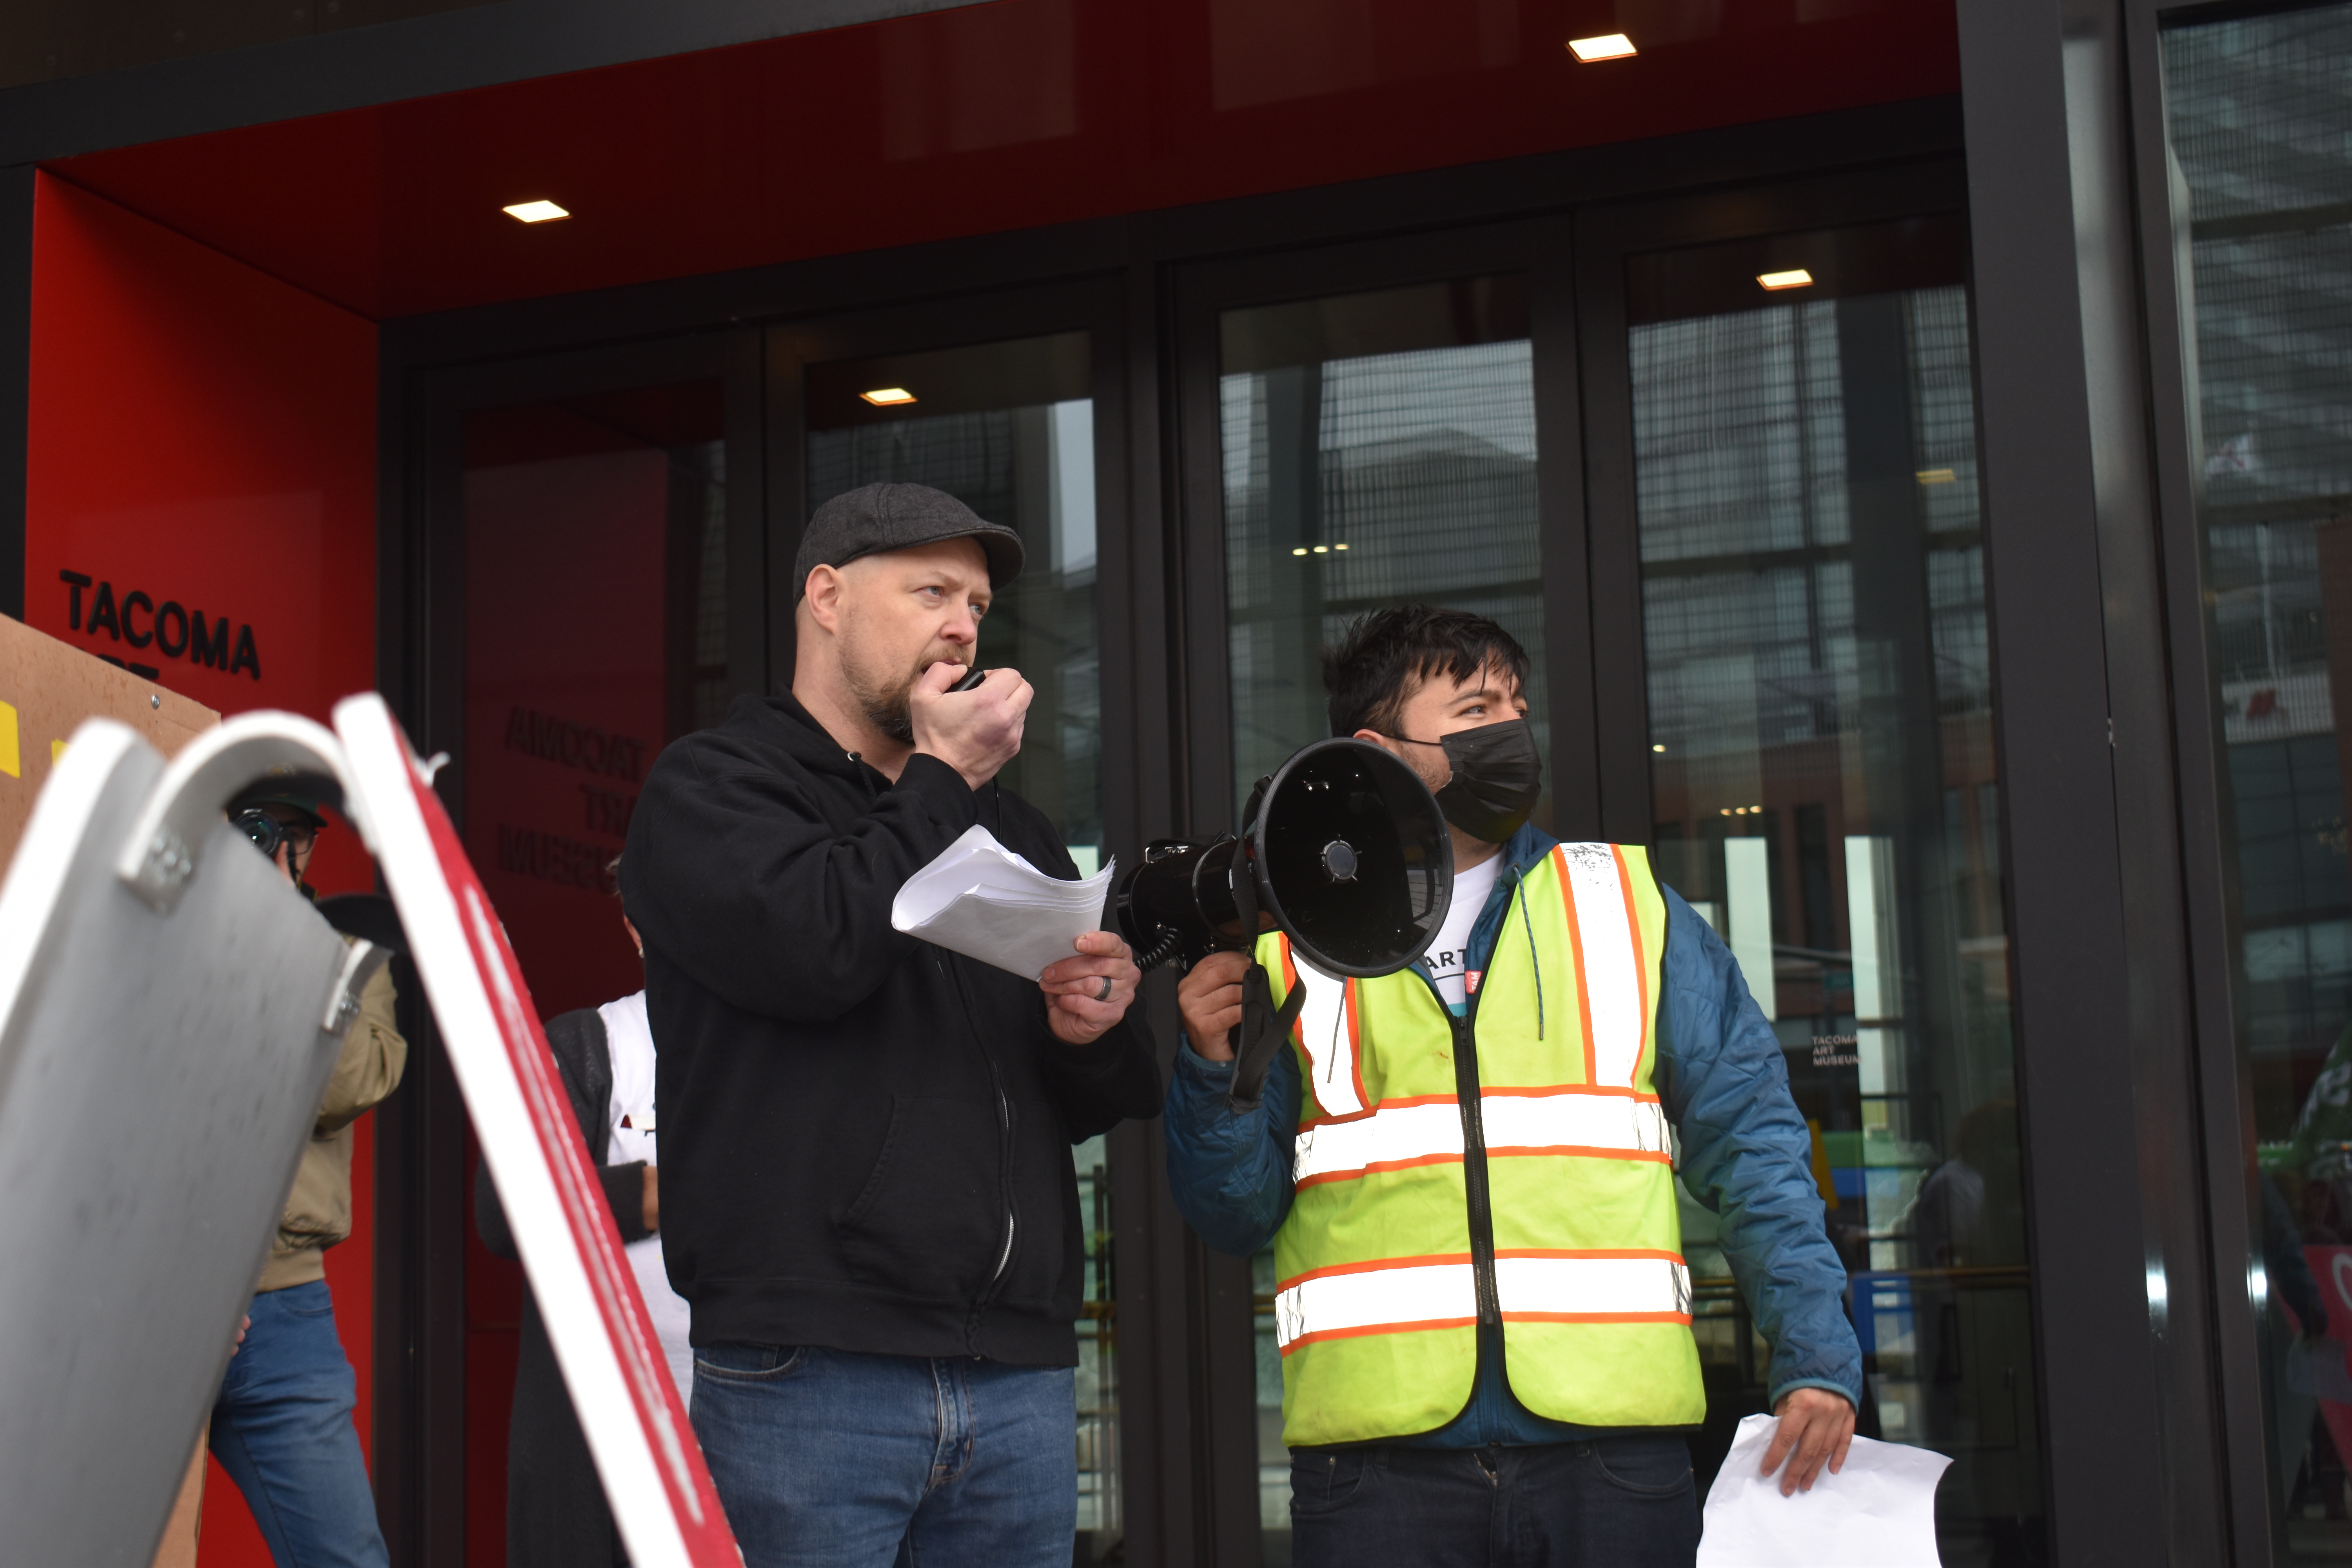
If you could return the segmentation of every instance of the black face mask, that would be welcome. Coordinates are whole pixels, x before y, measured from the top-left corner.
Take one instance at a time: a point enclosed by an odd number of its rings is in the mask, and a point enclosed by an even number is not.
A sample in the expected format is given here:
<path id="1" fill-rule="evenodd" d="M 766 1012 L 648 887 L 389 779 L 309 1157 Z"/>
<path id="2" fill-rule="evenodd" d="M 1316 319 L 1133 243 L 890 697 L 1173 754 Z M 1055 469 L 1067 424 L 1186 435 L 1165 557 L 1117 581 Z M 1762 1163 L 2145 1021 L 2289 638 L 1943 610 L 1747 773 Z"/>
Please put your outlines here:
<path id="1" fill-rule="evenodd" d="M 1434 742 L 1408 741 L 1414 744 L 1440 746 L 1452 766 L 1452 778 L 1434 796 L 1447 822 L 1482 842 L 1503 844 L 1528 819 L 1541 793 L 1541 760 L 1528 721 L 1519 719 L 1452 732 Z"/>

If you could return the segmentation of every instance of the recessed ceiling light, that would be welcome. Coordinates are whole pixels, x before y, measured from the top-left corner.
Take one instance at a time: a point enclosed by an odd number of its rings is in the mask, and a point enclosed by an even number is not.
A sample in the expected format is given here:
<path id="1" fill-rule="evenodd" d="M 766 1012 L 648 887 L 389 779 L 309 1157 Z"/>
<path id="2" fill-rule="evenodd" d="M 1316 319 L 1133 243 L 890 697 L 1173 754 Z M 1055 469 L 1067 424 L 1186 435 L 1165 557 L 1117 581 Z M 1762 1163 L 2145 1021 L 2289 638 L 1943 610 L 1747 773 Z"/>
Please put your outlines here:
<path id="1" fill-rule="evenodd" d="M 1627 35 L 1617 33 L 1570 40 L 1567 46 L 1580 62 L 1586 63 L 1633 57 L 1638 52 Z"/>
<path id="2" fill-rule="evenodd" d="M 1916 476 L 1917 482 L 1923 485 L 1948 484 L 1956 482 L 1957 477 L 1955 470 L 1948 468 L 1918 470 Z"/>
<path id="3" fill-rule="evenodd" d="M 1652 749 L 1654 752 L 1663 753 L 1667 750 L 1666 746 L 1663 743 L 1654 743 Z"/>
<path id="4" fill-rule="evenodd" d="M 539 199 L 506 205 L 500 210 L 527 225 L 565 218 L 571 216 L 568 210 L 550 200 Z"/>
<path id="5" fill-rule="evenodd" d="M 1768 272 L 1757 276 L 1757 282 L 1767 290 L 1777 290 L 1813 286 L 1814 280 L 1811 273 L 1801 268 L 1785 270 Z"/>
<path id="6" fill-rule="evenodd" d="M 1328 552 L 1329 546 L 1318 544 L 1313 547 L 1313 552 L 1318 554 Z"/>
<path id="7" fill-rule="evenodd" d="M 1339 542 L 1332 546 L 1333 550 L 1343 552 L 1349 548 L 1349 544 L 1345 542 Z"/>
<path id="8" fill-rule="evenodd" d="M 1309 553 L 1307 547 L 1295 547 L 1290 553 L 1295 557 L 1304 557 Z"/>
<path id="9" fill-rule="evenodd" d="M 860 394 L 862 400 L 877 406 L 892 406 L 911 404 L 918 400 L 914 394 L 902 387 L 887 387 L 866 391 Z"/>

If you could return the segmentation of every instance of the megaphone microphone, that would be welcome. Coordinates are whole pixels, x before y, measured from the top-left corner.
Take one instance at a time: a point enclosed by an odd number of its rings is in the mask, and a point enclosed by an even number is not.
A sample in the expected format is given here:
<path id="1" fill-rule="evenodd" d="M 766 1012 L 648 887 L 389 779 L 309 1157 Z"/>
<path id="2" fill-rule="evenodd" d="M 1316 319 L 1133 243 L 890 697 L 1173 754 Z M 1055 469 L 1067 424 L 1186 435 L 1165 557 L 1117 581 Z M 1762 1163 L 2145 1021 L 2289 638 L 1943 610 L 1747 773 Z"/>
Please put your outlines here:
<path id="1" fill-rule="evenodd" d="M 1296 957 L 1330 976 L 1369 978 L 1395 973 L 1421 958 L 1444 921 L 1453 888 L 1452 835 L 1433 797 L 1413 768 L 1381 747 L 1348 737 L 1317 742 L 1296 752 L 1252 791 L 1241 832 L 1203 842 L 1160 840 L 1147 846 L 1142 861 L 1122 879 L 1116 905 L 1121 931 L 1145 970 L 1180 958 L 1187 967 L 1219 951 L 1250 952 L 1265 929 L 1282 930 Z M 1274 1050 L 1287 1035 L 1307 992 L 1297 985 L 1277 1013 L 1265 971 L 1255 964 L 1244 981 L 1244 1022 L 1235 1033 L 1234 1104 L 1254 1105 Z"/>

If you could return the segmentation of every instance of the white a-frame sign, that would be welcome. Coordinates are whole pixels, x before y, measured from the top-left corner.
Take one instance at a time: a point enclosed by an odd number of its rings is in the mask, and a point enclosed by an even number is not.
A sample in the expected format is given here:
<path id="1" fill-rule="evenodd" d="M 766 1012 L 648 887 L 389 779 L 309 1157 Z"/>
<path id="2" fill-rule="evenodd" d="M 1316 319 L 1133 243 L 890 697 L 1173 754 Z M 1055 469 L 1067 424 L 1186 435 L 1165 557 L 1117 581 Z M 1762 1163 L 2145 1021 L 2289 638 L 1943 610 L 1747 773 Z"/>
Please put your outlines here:
<path id="1" fill-rule="evenodd" d="M 152 1556 L 341 1043 L 382 952 L 341 940 L 222 816 L 227 800 L 274 768 L 332 776 L 387 883 L 623 1539 L 639 1568 L 738 1568 L 741 1561 L 666 1365 L 510 947 L 421 764 L 381 699 L 369 693 L 338 704 L 333 731 L 288 713 L 242 714 L 192 742 L 169 766 L 125 727 L 98 720 L 82 726 L 45 789 L 0 892 L 0 1183 L 19 1196 L 0 1213 L 0 1509 L 11 1562 L 144 1565 Z"/>

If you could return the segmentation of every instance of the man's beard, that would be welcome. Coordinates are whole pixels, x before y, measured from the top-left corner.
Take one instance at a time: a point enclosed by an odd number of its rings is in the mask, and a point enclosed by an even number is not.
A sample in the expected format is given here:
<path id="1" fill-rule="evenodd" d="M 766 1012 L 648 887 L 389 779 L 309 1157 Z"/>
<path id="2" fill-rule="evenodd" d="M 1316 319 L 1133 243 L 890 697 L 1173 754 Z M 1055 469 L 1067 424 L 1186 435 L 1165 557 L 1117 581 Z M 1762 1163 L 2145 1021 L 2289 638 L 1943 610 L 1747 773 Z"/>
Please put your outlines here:
<path id="1" fill-rule="evenodd" d="M 919 667 L 892 680 L 846 661 L 844 675 L 851 695 L 864 716 L 882 733 L 898 743 L 911 743 L 913 739 L 910 700 L 912 687 L 923 672 Z"/>

